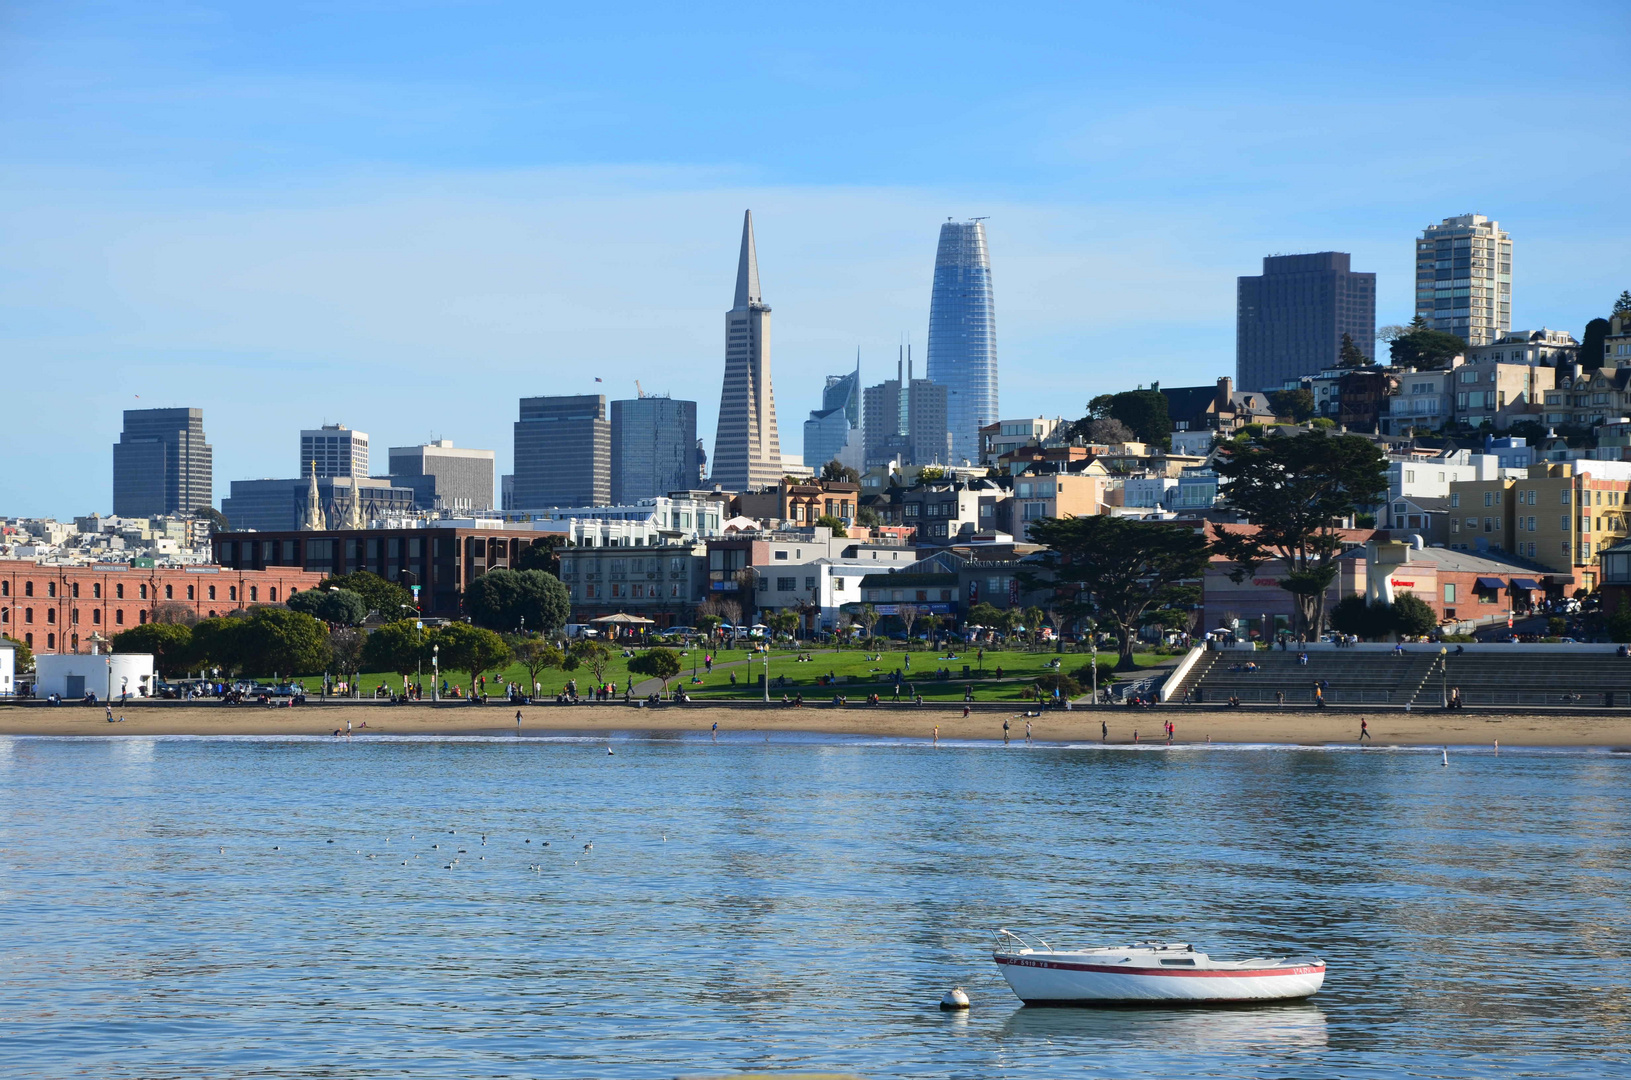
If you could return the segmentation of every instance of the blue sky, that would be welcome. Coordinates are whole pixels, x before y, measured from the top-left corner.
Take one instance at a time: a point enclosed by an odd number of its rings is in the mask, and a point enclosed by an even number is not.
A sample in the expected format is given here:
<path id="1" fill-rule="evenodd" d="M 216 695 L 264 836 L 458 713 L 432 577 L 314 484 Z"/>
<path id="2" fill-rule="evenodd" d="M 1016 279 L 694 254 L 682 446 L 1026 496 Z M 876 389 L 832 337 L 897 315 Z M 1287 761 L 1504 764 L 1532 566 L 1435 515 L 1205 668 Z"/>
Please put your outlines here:
<path id="1" fill-rule="evenodd" d="M 754 208 L 765 297 L 774 307 L 773 354 L 783 447 L 795 454 L 825 373 L 847 370 L 859 347 L 867 381 L 884 378 L 904 335 L 923 343 L 937 225 L 949 216 L 987 215 L 996 290 L 1003 415 L 1079 415 L 1090 396 L 1143 383 L 1196 384 L 1233 371 L 1234 276 L 1255 271 L 1263 254 L 1339 248 L 1378 277 L 1380 323 L 1409 318 L 1414 233 L 1444 216 L 1472 211 L 1495 215 L 1515 238 L 1514 325 L 1579 330 L 1631 282 L 1623 222 L 1631 160 L 1623 135 L 1625 4 L 992 4 L 757 6 L 468 2 L 92 3 L 0 3 L 0 367 L 13 465 L 0 474 L 0 515 L 106 512 L 121 409 L 172 404 L 204 407 L 220 497 L 231 479 L 295 474 L 298 428 L 337 420 L 369 432 L 377 451 L 435 436 L 496 450 L 507 467 L 517 396 L 558 392 L 660 390 L 699 401 L 699 431 L 711 445 L 742 208 Z"/>

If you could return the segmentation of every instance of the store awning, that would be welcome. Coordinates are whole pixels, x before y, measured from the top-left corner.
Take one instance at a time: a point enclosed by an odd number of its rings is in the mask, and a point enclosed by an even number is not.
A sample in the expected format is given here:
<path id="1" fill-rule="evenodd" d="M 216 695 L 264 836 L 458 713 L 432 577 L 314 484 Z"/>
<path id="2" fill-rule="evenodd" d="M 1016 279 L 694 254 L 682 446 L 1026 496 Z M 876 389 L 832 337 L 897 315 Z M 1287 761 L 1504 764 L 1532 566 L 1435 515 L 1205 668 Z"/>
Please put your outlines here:
<path id="1" fill-rule="evenodd" d="M 1514 578 L 1511 583 L 1512 587 L 1516 589 L 1531 590 L 1540 590 L 1544 587 L 1536 580 L 1529 578 Z"/>
<path id="2" fill-rule="evenodd" d="M 1506 587 L 1506 583 L 1498 577 L 1482 576 L 1476 578 L 1476 587 L 1497 590 L 1501 590 Z"/>

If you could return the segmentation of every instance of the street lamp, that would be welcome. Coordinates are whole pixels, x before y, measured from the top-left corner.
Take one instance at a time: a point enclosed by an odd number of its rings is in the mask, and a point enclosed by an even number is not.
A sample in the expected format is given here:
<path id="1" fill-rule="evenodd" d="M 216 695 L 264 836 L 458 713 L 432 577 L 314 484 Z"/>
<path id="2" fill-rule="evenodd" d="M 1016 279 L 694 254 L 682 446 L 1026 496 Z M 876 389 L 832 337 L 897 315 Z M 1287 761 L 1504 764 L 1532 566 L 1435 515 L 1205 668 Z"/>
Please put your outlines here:
<path id="1" fill-rule="evenodd" d="M 439 700 L 439 644 L 433 644 L 433 703 Z"/>

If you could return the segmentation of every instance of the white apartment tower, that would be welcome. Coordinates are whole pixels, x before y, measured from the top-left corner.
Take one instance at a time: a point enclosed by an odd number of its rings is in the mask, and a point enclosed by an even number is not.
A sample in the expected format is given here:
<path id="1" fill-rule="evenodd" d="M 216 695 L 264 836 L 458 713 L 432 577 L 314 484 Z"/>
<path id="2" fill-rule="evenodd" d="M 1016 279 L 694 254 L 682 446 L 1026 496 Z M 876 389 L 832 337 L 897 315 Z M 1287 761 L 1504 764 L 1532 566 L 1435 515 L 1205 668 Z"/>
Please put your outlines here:
<path id="1" fill-rule="evenodd" d="M 1416 314 L 1427 321 L 1431 328 L 1456 334 L 1472 346 L 1489 345 L 1505 336 L 1511 329 L 1512 242 L 1497 222 L 1477 213 L 1446 218 L 1438 225 L 1426 228 L 1416 243 Z"/>
<path id="2" fill-rule="evenodd" d="M 340 423 L 301 431 L 300 476 L 304 478 L 314 473 L 319 478 L 340 477 L 369 477 L 368 434 L 352 430 Z"/>

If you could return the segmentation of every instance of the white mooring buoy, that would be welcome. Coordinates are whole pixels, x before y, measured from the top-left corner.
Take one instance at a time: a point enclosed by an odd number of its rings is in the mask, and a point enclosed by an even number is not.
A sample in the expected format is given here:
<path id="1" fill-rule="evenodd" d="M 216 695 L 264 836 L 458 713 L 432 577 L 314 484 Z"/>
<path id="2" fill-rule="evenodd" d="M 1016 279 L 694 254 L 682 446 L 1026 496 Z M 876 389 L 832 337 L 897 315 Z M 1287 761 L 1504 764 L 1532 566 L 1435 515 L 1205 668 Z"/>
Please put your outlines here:
<path id="1" fill-rule="evenodd" d="M 1448 766 L 1447 747 L 1443 749 L 1442 765 L 1446 767 Z"/>
<path id="2" fill-rule="evenodd" d="M 942 998 L 939 1006 L 941 1010 L 948 1011 L 967 1010 L 970 1006 L 970 1001 L 967 995 L 961 987 L 956 987 L 946 992 Z"/>

